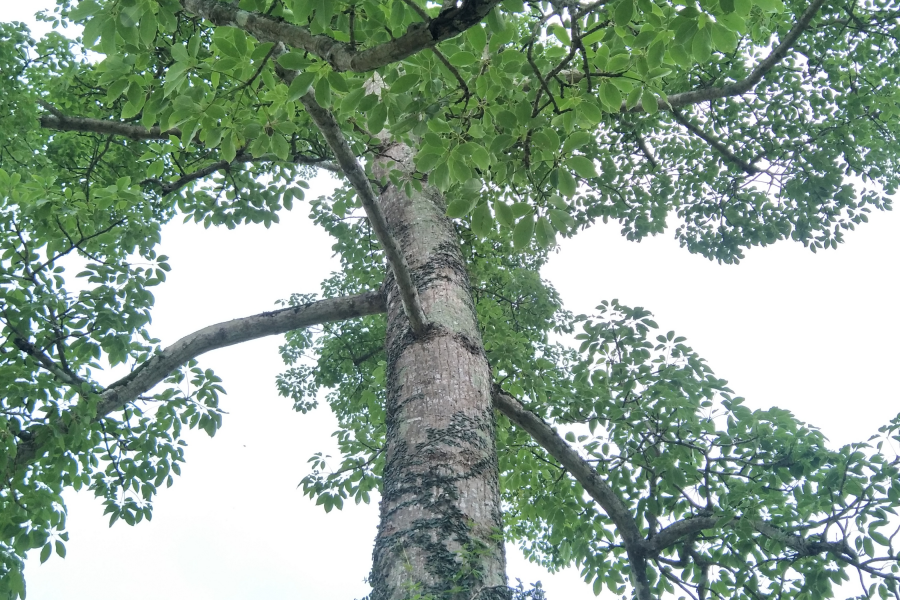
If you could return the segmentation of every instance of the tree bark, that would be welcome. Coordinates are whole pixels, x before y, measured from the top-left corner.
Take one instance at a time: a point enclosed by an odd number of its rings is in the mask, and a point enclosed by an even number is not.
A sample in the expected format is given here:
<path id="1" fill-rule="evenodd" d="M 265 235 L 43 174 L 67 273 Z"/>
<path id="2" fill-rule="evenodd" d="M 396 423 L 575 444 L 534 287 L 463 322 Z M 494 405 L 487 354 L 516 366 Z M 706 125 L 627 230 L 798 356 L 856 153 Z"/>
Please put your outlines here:
<path id="1" fill-rule="evenodd" d="M 430 326 L 424 336 L 414 337 L 404 312 L 398 288 L 389 271 L 385 285 L 388 320 L 386 344 L 387 358 L 386 454 L 380 524 L 373 555 L 371 600 L 402 600 L 422 594 L 445 600 L 496 600 L 508 598 L 500 505 L 498 467 L 491 396 L 491 373 L 480 336 L 469 281 L 453 223 L 446 217 L 443 199 L 436 189 L 428 187 L 410 197 L 390 184 L 379 198 L 388 224 L 408 261 Z M 409 146 L 388 142 L 374 170 L 381 177 L 394 167 L 408 174 L 413 170 Z"/>

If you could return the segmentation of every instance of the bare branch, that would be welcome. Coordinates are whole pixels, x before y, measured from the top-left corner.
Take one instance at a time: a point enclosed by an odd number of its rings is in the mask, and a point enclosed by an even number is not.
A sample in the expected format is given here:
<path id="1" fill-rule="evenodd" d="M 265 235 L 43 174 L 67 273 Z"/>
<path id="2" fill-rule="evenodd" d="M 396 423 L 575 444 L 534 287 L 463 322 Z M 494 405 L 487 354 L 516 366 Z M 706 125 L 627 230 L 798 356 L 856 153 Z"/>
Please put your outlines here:
<path id="1" fill-rule="evenodd" d="M 100 419 L 132 402 L 164 380 L 168 375 L 180 366 L 209 351 L 268 336 L 329 322 L 340 321 L 362 316 L 383 313 L 386 309 L 383 294 L 379 292 L 369 292 L 355 296 L 327 299 L 238 319 L 205 327 L 181 339 L 144 362 L 133 371 L 101 392 L 95 419 Z M 35 439 L 40 436 L 32 435 L 18 445 L 16 460 L 17 464 L 25 464 L 36 457 L 40 449 Z M 74 383 L 64 378 L 65 383 Z"/>
<path id="2" fill-rule="evenodd" d="M 182 7 L 187 11 L 208 20 L 216 25 L 237 27 L 249 33 L 261 42 L 281 42 L 288 46 L 310 53 L 329 63 L 335 71 L 367 72 L 407 58 L 424 49 L 435 47 L 439 42 L 454 37 L 479 22 L 498 4 L 500 0 L 464 0 L 460 6 L 446 5 L 437 17 L 414 23 L 409 26 L 406 33 L 395 39 L 358 52 L 351 44 L 340 42 L 326 35 L 312 34 L 308 28 L 299 26 L 258 13 L 241 10 L 236 6 L 214 0 L 180 0 Z"/>

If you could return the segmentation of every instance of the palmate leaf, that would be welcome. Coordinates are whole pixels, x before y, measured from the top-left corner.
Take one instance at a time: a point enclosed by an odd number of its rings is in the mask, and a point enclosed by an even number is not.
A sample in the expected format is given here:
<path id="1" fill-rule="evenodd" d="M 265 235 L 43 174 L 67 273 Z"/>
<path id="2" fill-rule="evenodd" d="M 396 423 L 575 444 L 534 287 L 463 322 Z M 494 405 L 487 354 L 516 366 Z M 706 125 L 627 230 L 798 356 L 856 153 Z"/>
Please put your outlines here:
<path id="1" fill-rule="evenodd" d="M 0 24 L 0 66 L 7 77 L 0 99 L 0 228 L 4 341 L 0 358 L 2 457 L 9 466 L 36 436 L 54 441 L 0 493 L 0 593 L 23 596 L 22 558 L 30 549 L 48 557 L 65 528 L 62 489 L 89 486 L 104 499 L 111 522 L 149 519 L 151 497 L 179 471 L 183 426 L 215 433 L 221 424 L 218 376 L 191 363 L 171 373 L 151 415 L 129 405 L 97 419 L 97 363 L 144 365 L 159 348 L 148 332 L 153 287 L 164 282 L 169 260 L 157 254 L 160 226 L 176 216 L 214 226 L 277 222 L 281 210 L 297 207 L 314 166 L 336 170 L 338 157 L 367 165 L 391 143 L 411 145 L 417 172 L 356 173 L 375 190 L 435 190 L 459 228 L 486 355 L 502 388 L 555 425 L 580 427 L 571 437 L 622 503 L 647 545 L 667 527 L 693 517 L 704 526 L 646 553 L 647 568 L 635 575 L 619 523 L 520 429 L 502 421 L 498 434 L 509 531 L 537 559 L 555 568 L 577 563 L 595 588 L 624 594 L 644 576 L 655 595 L 674 594 L 676 581 L 699 595 L 823 597 L 864 559 L 897 563 L 887 525 L 900 496 L 895 465 L 864 444 L 829 450 L 819 433 L 783 411 L 750 411 L 679 337 L 657 334 L 649 313 L 613 303 L 601 305 L 598 317 L 576 320 L 537 274 L 557 236 L 613 219 L 631 240 L 662 233 L 670 224 L 686 249 L 723 262 L 738 262 L 747 248 L 791 239 L 814 249 L 833 248 L 874 209 L 886 209 L 898 187 L 897 3 L 810 4 L 799 0 L 725 0 L 689 5 L 648 0 L 595 3 L 466 2 L 447 20 L 437 4 L 401 1 L 241 3 L 157 0 L 136 3 L 84 0 L 61 17 L 84 24 L 83 47 L 53 35 L 36 46 L 20 26 Z M 318 368 L 290 370 L 278 385 L 300 411 L 311 408 L 310 394 L 324 386 L 339 423 L 340 467 L 318 456 L 303 488 L 328 510 L 372 497 L 384 470 L 385 320 L 373 316 L 326 325 L 318 337 L 293 332 L 282 351 L 290 364 L 312 351 Z M 358 214 L 359 198 L 346 187 L 309 205 L 315 221 L 333 235 L 343 270 L 322 286 L 329 298 L 379 289 L 385 258 Z M 337 157 L 311 118 L 309 96 L 332 116 L 347 152 Z M 88 263 L 76 284 L 66 280 L 59 259 L 77 253 Z M 884 595 L 894 590 L 890 572 L 864 570 Z M 550 334 L 570 334 L 578 327 L 579 350 L 550 342 Z M 119 479 L 97 459 L 111 454 L 123 470 Z M 882 432 L 896 437 L 896 422 Z"/>

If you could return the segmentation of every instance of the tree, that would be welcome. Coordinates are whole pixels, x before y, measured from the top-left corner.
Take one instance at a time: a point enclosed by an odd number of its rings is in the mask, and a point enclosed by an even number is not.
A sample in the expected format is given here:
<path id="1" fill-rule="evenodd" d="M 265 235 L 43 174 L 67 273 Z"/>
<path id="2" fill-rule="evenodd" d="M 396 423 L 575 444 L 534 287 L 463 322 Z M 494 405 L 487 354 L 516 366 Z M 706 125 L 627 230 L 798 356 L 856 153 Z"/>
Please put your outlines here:
<path id="1" fill-rule="evenodd" d="M 214 432 L 221 424 L 219 377 L 194 362 L 205 350 L 287 332 L 283 355 L 292 366 L 278 380 L 279 390 L 304 413 L 323 387 L 339 420 L 342 465 L 330 473 L 320 456 L 303 488 L 327 509 L 380 490 L 382 519 L 373 557 L 372 598 L 507 598 L 502 535 L 524 540 L 532 557 L 553 566 L 577 563 L 594 586 L 644 599 L 675 592 L 692 596 L 821 597 L 856 570 L 867 595 L 900 596 L 891 518 L 900 497 L 896 460 L 881 454 L 883 441 L 899 435 L 897 418 L 874 440 L 831 451 L 822 436 L 783 410 L 750 411 L 675 333 L 658 335 L 649 311 L 606 301 L 595 316 L 573 316 L 536 272 L 556 240 L 601 220 L 617 219 L 631 240 L 662 232 L 671 218 L 686 249 L 726 263 L 739 261 L 745 248 L 791 238 L 815 250 L 833 246 L 873 208 L 889 208 L 897 181 L 896 6 L 725 0 L 682 6 L 644 0 L 590 3 L 469 0 L 430 5 L 409 0 L 338 2 L 199 1 L 62 2 L 56 19 L 85 23 L 81 45 L 53 35 L 34 45 L 21 26 L 3 25 L 4 127 L 0 188 L 3 194 L 4 472 L 2 523 L 6 593 L 22 595 L 21 556 L 30 549 L 64 553 L 62 487 L 92 487 L 112 517 L 134 523 L 150 516 L 152 496 L 178 472 L 182 426 Z M 162 350 L 148 332 L 153 287 L 164 281 L 168 259 L 155 253 L 160 224 L 178 216 L 211 225 L 270 224 L 300 199 L 312 167 L 339 171 L 348 183 L 332 197 L 310 201 L 310 215 L 335 238 L 343 270 L 323 284 L 324 300 L 297 294 L 282 309 L 207 327 Z M 105 387 L 92 374 L 102 363 L 131 365 L 130 374 Z M 79 279 L 62 278 L 75 255 L 85 263 Z M 79 47 L 99 51 L 99 62 L 77 55 Z M 577 331 L 578 349 L 555 340 Z"/>

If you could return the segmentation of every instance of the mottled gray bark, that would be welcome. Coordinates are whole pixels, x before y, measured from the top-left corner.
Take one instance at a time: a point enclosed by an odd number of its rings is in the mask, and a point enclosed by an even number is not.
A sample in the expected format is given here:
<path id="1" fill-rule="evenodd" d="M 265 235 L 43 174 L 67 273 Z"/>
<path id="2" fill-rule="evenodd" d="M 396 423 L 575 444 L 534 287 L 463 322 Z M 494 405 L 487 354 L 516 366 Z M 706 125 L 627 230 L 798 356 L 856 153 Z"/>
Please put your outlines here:
<path id="1" fill-rule="evenodd" d="M 431 187 L 410 197 L 392 185 L 379 198 L 391 232 L 407 258 L 430 326 L 424 336 L 412 336 L 395 281 L 389 273 L 385 286 L 388 312 L 387 351 L 387 442 L 380 524 L 373 557 L 372 600 L 402 600 L 421 594 L 443 599 L 480 600 L 507 598 L 494 421 L 491 400 L 491 374 L 480 336 L 466 270 L 453 224 L 446 216 L 442 196 Z M 412 168 L 409 146 L 388 143 L 383 152 L 399 162 L 393 166 L 407 172 Z M 383 157 L 376 165 L 376 175 L 391 167 Z"/>

